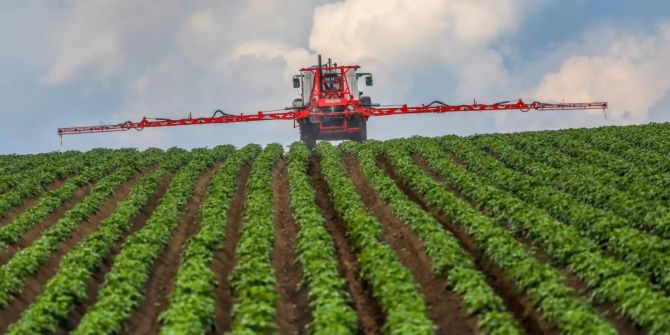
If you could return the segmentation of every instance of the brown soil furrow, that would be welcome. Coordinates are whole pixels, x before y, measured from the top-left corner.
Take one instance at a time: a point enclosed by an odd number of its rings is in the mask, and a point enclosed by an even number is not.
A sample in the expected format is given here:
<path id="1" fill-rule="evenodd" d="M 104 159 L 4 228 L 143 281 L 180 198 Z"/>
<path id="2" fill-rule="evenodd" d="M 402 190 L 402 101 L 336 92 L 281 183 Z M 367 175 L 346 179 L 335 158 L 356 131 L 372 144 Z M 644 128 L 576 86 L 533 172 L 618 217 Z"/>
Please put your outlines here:
<path id="1" fill-rule="evenodd" d="M 343 160 L 346 169 L 366 207 L 376 215 L 383 228 L 385 241 L 394 249 L 402 264 L 410 270 L 414 279 L 418 283 L 427 303 L 430 317 L 438 327 L 438 334 L 477 334 L 477 322 L 476 317 L 470 316 L 464 307 L 462 297 L 447 288 L 447 278 L 436 278 L 432 268 L 432 261 L 426 253 L 422 240 L 406 225 L 395 216 L 388 204 L 384 202 L 366 179 L 356 159 L 352 156 L 346 155 Z"/>
<path id="2" fill-rule="evenodd" d="M 550 257 L 543 249 L 535 247 L 530 237 L 516 234 L 515 239 L 523 244 L 526 250 L 534 253 L 537 259 L 558 269 L 565 278 L 565 284 L 574 289 L 575 295 L 583 298 L 589 300 L 593 293 L 586 283 L 576 276 L 567 266 L 555 264 Z M 619 334 L 643 334 L 644 332 L 623 316 L 616 312 L 616 306 L 605 303 L 594 306 L 616 329 Z M 438 175 L 428 167 L 425 161 L 419 155 L 413 155 L 414 162 L 435 179 L 444 183 L 444 178 Z M 451 151 L 446 151 L 446 154 L 458 164 L 464 168 L 466 167 L 462 160 Z"/>
<path id="3" fill-rule="evenodd" d="M 358 317 L 358 324 L 359 333 L 364 334 L 380 334 L 384 319 L 384 313 L 373 297 L 370 289 L 359 277 L 359 268 L 356 257 L 352 249 L 347 240 L 345 227 L 346 223 L 338 216 L 330 199 L 328 186 L 320 172 L 320 160 L 315 155 L 310 162 L 309 169 L 309 173 L 316 195 L 316 203 L 320 208 L 326 222 L 325 227 L 328 231 L 333 239 L 337 255 L 338 267 L 347 283 L 347 287 L 353 302 L 353 306 L 357 313 Z"/>
<path id="4" fill-rule="evenodd" d="M 0 254 L 0 265 L 3 265 L 11 259 L 15 253 L 31 244 L 36 239 L 47 229 L 53 225 L 78 203 L 90 193 L 94 186 L 94 184 L 90 183 L 76 190 L 76 191 L 73 197 L 56 210 L 50 214 L 43 220 L 30 229 L 20 240 L 13 244 L 6 247 Z"/>
<path id="5" fill-rule="evenodd" d="M 293 217 L 290 202 L 290 188 L 285 160 L 279 160 L 273 170 L 273 203 L 275 234 L 275 242 L 272 255 L 272 263 L 277 281 L 277 289 L 279 296 L 277 303 L 277 316 L 278 330 L 280 334 L 306 334 L 306 327 L 312 319 L 309 302 L 307 286 L 301 285 L 302 271 L 298 262 L 296 251 L 299 228 Z"/>
<path id="6" fill-rule="evenodd" d="M 485 274 L 488 283 L 502 299 L 506 307 L 528 334 L 559 334 L 558 330 L 552 325 L 542 320 L 540 312 L 535 309 L 527 295 L 518 292 L 512 281 L 505 275 L 504 271 L 493 263 L 476 244 L 474 240 L 466 231 L 464 227 L 453 223 L 445 216 L 427 204 L 420 195 L 399 179 L 387 158 L 382 156 L 378 158 L 378 163 L 396 183 L 399 188 L 413 201 L 417 203 L 437 220 L 458 239 L 462 248 L 473 256 L 476 265 L 480 271 Z"/>
<path id="7" fill-rule="evenodd" d="M 120 239 L 116 241 L 98 269 L 93 273 L 93 277 L 88 280 L 86 287 L 86 299 L 80 303 L 76 304 L 74 309 L 70 311 L 69 315 L 66 321 L 60 325 L 61 329 L 56 334 L 65 334 L 70 332 L 77 326 L 89 307 L 95 303 L 100 285 L 104 282 L 105 275 L 109 272 L 113 264 L 114 258 L 119 252 L 121 247 L 128 237 L 143 227 L 151 215 L 162 199 L 174 174 L 169 173 L 161 181 L 156 191 L 150 198 L 146 206 L 142 208 L 137 216 L 133 219 L 130 227 L 123 235 Z"/>
<path id="8" fill-rule="evenodd" d="M 28 209 L 34 206 L 46 193 L 55 189 L 61 186 L 67 180 L 56 180 L 45 187 L 43 192 L 40 193 L 40 194 L 25 201 L 20 205 L 10 210 L 4 217 L 0 218 L 0 227 L 10 223 L 17 217 L 24 213 Z"/>
<path id="9" fill-rule="evenodd" d="M 0 318 L 0 332 L 4 332 L 5 328 L 19 319 L 22 311 L 28 307 L 42 290 L 47 281 L 57 272 L 62 257 L 78 244 L 82 239 L 97 229 L 102 221 L 114 212 L 117 203 L 121 201 L 127 197 L 134 186 L 148 171 L 144 171 L 135 175 L 133 178 L 123 183 L 114 191 L 113 196 L 103 202 L 98 211 L 87 220 L 82 221 L 72 234 L 70 238 L 60 244 L 60 249 L 56 252 L 52 253 L 49 259 L 41 265 L 37 273 L 26 278 L 24 289 L 11 303 L 11 307 L 3 311 L 2 318 Z"/>
<path id="10" fill-rule="evenodd" d="M 236 264 L 235 251 L 241 234 L 243 209 L 247 193 L 247 182 L 251 169 L 251 164 L 246 164 L 242 168 L 236 182 L 236 192 L 229 207 L 227 215 L 227 223 L 223 237 L 223 249 L 216 252 L 213 259 L 211 266 L 219 284 L 215 291 L 215 311 L 214 328 L 210 334 L 222 334 L 228 331 L 232 328 L 232 321 L 231 314 L 233 302 L 232 291 L 229 279 L 229 276 Z"/>
<path id="11" fill-rule="evenodd" d="M 166 246 L 153 266 L 151 274 L 146 284 L 146 290 L 142 300 L 127 323 L 126 329 L 128 334 L 157 334 L 161 328 L 157 317 L 167 308 L 169 301 L 169 295 L 179 267 L 180 255 L 187 242 L 199 229 L 199 209 L 206 196 L 211 179 L 219 164 L 209 168 L 197 178 L 193 195 L 189 200 L 185 209 L 181 214 L 176 228 Z"/>

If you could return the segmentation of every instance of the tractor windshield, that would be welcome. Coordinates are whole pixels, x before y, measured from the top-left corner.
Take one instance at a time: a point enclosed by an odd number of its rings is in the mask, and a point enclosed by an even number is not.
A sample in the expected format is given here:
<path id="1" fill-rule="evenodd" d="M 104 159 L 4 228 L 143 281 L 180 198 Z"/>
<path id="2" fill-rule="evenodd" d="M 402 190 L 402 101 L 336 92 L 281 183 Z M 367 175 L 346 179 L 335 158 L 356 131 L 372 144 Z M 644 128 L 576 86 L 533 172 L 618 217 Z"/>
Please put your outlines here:
<path id="1" fill-rule="evenodd" d="M 324 72 L 322 81 L 323 83 L 323 91 L 326 92 L 337 92 L 341 91 L 342 85 L 342 79 L 340 74 L 338 73 L 325 73 Z"/>

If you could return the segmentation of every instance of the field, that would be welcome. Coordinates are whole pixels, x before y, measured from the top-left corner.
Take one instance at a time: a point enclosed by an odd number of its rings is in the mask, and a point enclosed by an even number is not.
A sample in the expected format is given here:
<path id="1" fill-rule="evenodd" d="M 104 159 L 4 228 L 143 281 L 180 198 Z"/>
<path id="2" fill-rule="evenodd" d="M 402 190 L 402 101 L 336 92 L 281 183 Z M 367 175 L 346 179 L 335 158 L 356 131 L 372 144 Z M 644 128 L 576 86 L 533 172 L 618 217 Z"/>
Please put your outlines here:
<path id="1" fill-rule="evenodd" d="M 279 145 L 218 146 L 212 149 L 135 151 L 131 149 L 0 156 L 0 332 L 11 334 L 209 334 L 229 332 L 243 334 L 670 334 L 670 124 L 455 137 L 419 138 L 334 145 L 321 142 L 312 153 L 300 141 L 286 148 Z"/>

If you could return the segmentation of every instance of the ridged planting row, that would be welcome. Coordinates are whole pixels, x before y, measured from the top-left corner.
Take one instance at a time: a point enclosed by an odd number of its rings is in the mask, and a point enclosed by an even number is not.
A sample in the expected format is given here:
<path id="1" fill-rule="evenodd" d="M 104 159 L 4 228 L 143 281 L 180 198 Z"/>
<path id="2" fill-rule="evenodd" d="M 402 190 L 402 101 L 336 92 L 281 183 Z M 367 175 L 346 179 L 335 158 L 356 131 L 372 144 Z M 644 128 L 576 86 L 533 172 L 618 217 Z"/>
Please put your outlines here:
<path id="1" fill-rule="evenodd" d="M 106 149 L 95 149 L 83 155 L 73 155 L 63 160 L 56 166 L 43 166 L 33 171 L 30 178 L 25 178 L 20 182 L 14 188 L 0 196 L 0 217 L 4 217 L 12 208 L 19 205 L 29 198 L 37 195 L 43 191 L 44 187 L 58 179 L 68 175 L 78 173 L 88 166 L 89 166 L 100 160 L 108 160 L 117 155 L 124 156 L 130 153 L 136 153 L 136 151 L 129 149 L 114 151 Z"/>
<path id="2" fill-rule="evenodd" d="M 334 243 L 325 227 L 325 221 L 315 199 L 315 193 L 307 173 L 310 152 L 303 142 L 295 142 L 291 147 L 288 157 L 288 170 L 291 196 L 290 201 L 296 222 L 301 226 L 297 241 L 298 259 L 303 270 L 305 281 L 309 288 L 308 294 L 314 320 L 307 326 L 311 334 L 357 334 L 357 317 L 355 312 L 349 305 L 351 299 L 345 287 L 346 283 L 339 273 L 337 265 Z"/>
<path id="3" fill-rule="evenodd" d="M 186 151 L 170 150 L 164 155 L 164 160 L 155 171 L 144 177 L 133 188 L 127 198 L 118 204 L 114 212 L 100 224 L 100 228 L 86 237 L 63 258 L 59 265 L 58 271 L 47 283 L 42 291 L 29 308 L 23 311 L 20 319 L 9 328 L 8 334 L 51 334 L 56 332 L 60 322 L 64 322 L 76 304 L 86 299 L 86 284 L 103 260 L 110 254 L 112 247 L 130 227 L 132 221 L 139 213 L 156 191 L 160 182 L 170 170 L 174 170 L 188 161 L 189 155 Z"/>
<path id="4" fill-rule="evenodd" d="M 566 265 L 590 287 L 594 289 L 593 297 L 598 301 L 604 300 L 615 304 L 620 312 L 645 329 L 650 334 L 668 334 L 670 330 L 670 319 L 661 316 L 670 315 L 670 300 L 652 286 L 649 282 L 628 269 L 623 263 L 604 256 L 600 251 L 597 244 L 580 236 L 578 231 L 553 219 L 543 211 L 536 208 L 503 191 L 493 187 L 477 176 L 466 171 L 452 160 L 440 157 L 440 149 L 429 140 L 415 141 L 412 146 L 416 152 L 420 152 L 430 167 L 441 175 L 489 214 L 511 225 L 513 229 L 530 236 L 536 246 L 542 247 L 551 258 Z"/>
<path id="5" fill-rule="evenodd" d="M 666 238 L 670 238 L 670 209 L 631 196 L 612 187 L 595 182 L 591 179 L 574 173 L 568 170 L 564 171 L 550 167 L 536 160 L 531 153 L 519 150 L 504 141 L 487 137 L 480 137 L 472 140 L 486 150 L 495 154 L 507 166 L 530 174 L 555 188 L 570 194 L 583 201 L 592 205 L 611 210 L 626 219 L 632 224 L 641 229 L 648 231 Z"/>
<path id="6" fill-rule="evenodd" d="M 316 147 L 321 160 L 321 172 L 329 188 L 331 198 L 334 204 L 336 211 L 346 223 L 346 230 L 357 253 L 362 278 L 370 284 L 373 295 L 380 304 L 386 315 L 383 332 L 387 334 L 432 334 L 436 329 L 436 325 L 428 318 L 426 304 L 409 270 L 402 266 L 395 253 L 389 246 L 382 242 L 383 231 L 376 217 L 365 209 L 352 181 L 347 177 L 341 165 L 341 156 L 339 150 L 326 142 L 322 142 Z"/>
<path id="7" fill-rule="evenodd" d="M 77 334 L 109 334 L 121 332 L 124 323 L 129 317 L 144 295 L 144 286 L 150 274 L 152 266 L 159 254 L 164 248 L 177 225 L 180 214 L 193 194 L 196 180 L 199 175 L 216 161 L 224 158 L 232 152 L 233 148 L 229 146 L 220 146 L 210 150 L 198 149 L 191 151 L 191 161 L 175 175 L 160 203 L 154 210 L 144 227 L 130 236 L 122 246 L 103 282 L 98 292 L 95 304 L 89 308 L 79 324 L 72 333 Z"/>
<path id="8" fill-rule="evenodd" d="M 36 169 L 43 167 L 58 166 L 62 160 L 76 156 L 81 158 L 82 153 L 73 151 L 69 151 L 61 154 L 55 153 L 19 156 L 11 160 L 8 160 L 0 163 L 0 194 L 4 193 L 14 188 L 27 179 L 32 179 Z"/>
<path id="9" fill-rule="evenodd" d="M 670 142 L 669 138 L 670 132 L 670 124 L 666 123 L 657 124 L 653 123 L 642 126 L 637 125 L 633 126 L 615 127 L 608 128 L 608 130 L 622 139 L 636 146 L 651 150 L 667 157 L 670 155 Z"/>
<path id="10" fill-rule="evenodd" d="M 615 133 L 616 130 L 612 128 L 598 128 L 600 129 L 578 130 L 566 130 L 566 132 L 591 144 L 598 149 L 609 151 L 626 159 L 631 162 L 649 167 L 661 172 L 670 172 L 670 159 L 666 156 L 629 143 L 620 139 Z"/>
<path id="11" fill-rule="evenodd" d="M 232 199 L 236 191 L 236 180 L 243 165 L 253 160 L 258 154 L 261 148 L 257 145 L 248 145 L 229 156 L 216 172 L 212 178 L 206 199 L 200 207 L 200 229 L 188 242 L 180 257 L 180 263 L 167 308 L 160 316 L 162 326 L 161 333 L 166 334 L 203 334 L 212 330 L 215 308 L 214 291 L 216 284 L 216 278 L 210 266 L 215 251 L 221 249 L 223 245 L 224 232 L 228 221 L 227 214 Z"/>
<path id="12" fill-rule="evenodd" d="M 571 136 L 561 132 L 544 132 L 543 137 L 546 141 L 565 153 L 574 158 L 576 162 L 587 163 L 618 175 L 620 177 L 611 180 L 618 188 L 623 189 L 639 197 L 649 200 L 653 200 L 666 201 L 670 200 L 670 174 L 664 173 L 660 173 L 643 165 L 634 164 L 616 155 L 600 150 L 594 148 L 586 142 L 576 140 Z"/>
<path id="13" fill-rule="evenodd" d="M 432 179 L 419 167 L 414 164 L 403 147 L 405 143 L 395 142 L 387 142 L 387 154 L 397 174 L 404 182 L 421 195 L 427 203 L 449 217 L 454 223 L 464 226 L 466 230 L 473 238 L 478 247 L 513 281 L 519 292 L 527 294 L 531 301 L 543 314 L 543 318 L 556 326 L 565 334 L 615 334 L 615 330 L 584 301 L 574 296 L 574 292 L 564 284 L 564 278 L 556 269 L 541 263 L 531 254 L 513 236 L 488 217 L 480 213 L 466 202 L 450 192 L 440 183 Z M 489 189 L 483 189 L 481 193 L 486 193 Z M 415 142 L 416 147 L 423 145 Z"/>
<path id="14" fill-rule="evenodd" d="M 81 172 L 81 174 L 69 179 L 57 188 L 44 194 L 37 202 L 36 204 L 27 210 L 7 225 L 0 227 L 0 251 L 8 245 L 15 243 L 22 238 L 24 234 L 73 197 L 77 189 L 91 182 L 98 180 L 114 171 L 120 167 L 126 165 L 136 159 L 136 155 L 126 155 L 124 158 L 119 152 L 118 155 L 110 160 L 102 160 Z M 161 159 L 162 155 L 162 151 L 155 149 L 145 151 L 141 154 L 143 159 L 147 161 L 147 165 L 153 165 Z"/>
<path id="15" fill-rule="evenodd" d="M 467 311 L 478 318 L 479 333 L 507 335 L 520 334 L 519 326 L 512 319 L 501 299 L 488 284 L 484 274 L 477 269 L 471 256 L 460 247 L 458 240 L 418 204 L 412 201 L 397 187 L 392 179 L 381 169 L 376 165 L 376 156 L 384 150 L 379 143 L 370 143 L 363 147 L 349 145 L 349 150 L 357 156 L 364 174 L 367 179 L 400 220 L 411 228 L 423 242 L 426 252 L 431 259 L 434 273 L 438 276 L 447 277 L 449 288 L 462 296 Z"/>
<path id="16" fill-rule="evenodd" d="M 442 148 L 451 151 L 466 165 L 468 169 L 485 177 L 496 186 L 511 191 L 519 198 L 537 207 L 541 208 L 560 220 L 577 228 L 580 234 L 593 240 L 617 257 L 625 261 L 626 265 L 662 285 L 665 290 L 670 292 L 670 242 L 630 227 L 626 221 L 607 211 L 586 205 L 567 194 L 547 186 L 532 176 L 524 175 L 508 168 L 464 139 L 456 137 L 446 137 L 439 140 Z"/>
<path id="17" fill-rule="evenodd" d="M 232 273 L 231 282 L 234 299 L 232 311 L 233 334 L 269 334 L 277 331 L 276 314 L 276 302 L 278 295 L 276 288 L 276 279 L 271 261 L 275 237 L 273 219 L 272 167 L 283 156 L 283 148 L 278 144 L 269 144 L 258 157 L 254 163 L 247 184 L 248 194 L 244 204 L 243 225 L 241 234 L 236 251 L 237 265 Z"/>
<path id="18" fill-rule="evenodd" d="M 575 164 L 574 160 L 562 154 L 558 150 L 546 145 L 540 133 L 526 133 L 524 134 L 517 134 L 505 138 L 507 143 L 511 143 L 530 155 L 536 162 L 547 164 L 559 170 L 564 174 L 578 175 L 582 178 L 589 179 L 598 183 L 620 198 L 631 199 L 645 202 L 645 206 L 650 208 L 654 207 L 658 207 L 662 208 L 667 207 L 667 203 L 653 199 L 643 199 L 634 193 L 628 192 L 627 187 L 617 187 L 624 190 L 619 192 L 612 187 L 623 184 L 626 180 L 614 173 L 605 169 L 583 164 Z M 642 217 L 643 213 L 636 213 L 638 218 Z M 657 170 L 653 170 L 652 174 L 659 174 Z M 647 166 L 644 163 L 637 166 Z"/>
<path id="19" fill-rule="evenodd" d="M 115 189 L 135 175 L 138 169 L 146 168 L 153 159 L 150 155 L 147 159 L 139 158 L 120 168 L 115 172 L 100 180 L 93 189 L 89 195 L 71 209 L 60 219 L 27 247 L 17 252 L 10 261 L 0 268 L 0 307 L 5 308 L 10 302 L 14 295 L 22 291 L 25 281 L 25 277 L 36 272 L 42 263 L 48 259 L 53 252 L 58 250 L 61 242 L 69 238 L 75 229 L 85 220 L 98 211 L 105 200 L 113 195 Z"/>

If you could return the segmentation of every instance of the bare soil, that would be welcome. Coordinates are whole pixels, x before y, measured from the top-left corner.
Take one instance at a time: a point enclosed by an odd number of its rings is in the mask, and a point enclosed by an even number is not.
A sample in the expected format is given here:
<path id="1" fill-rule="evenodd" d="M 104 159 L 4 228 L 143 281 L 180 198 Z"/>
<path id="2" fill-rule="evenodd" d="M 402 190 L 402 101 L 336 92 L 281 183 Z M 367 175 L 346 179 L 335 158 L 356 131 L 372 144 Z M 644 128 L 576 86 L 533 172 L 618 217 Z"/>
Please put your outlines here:
<path id="1" fill-rule="evenodd" d="M 15 253 L 31 244 L 36 239 L 47 229 L 54 225 L 57 221 L 63 217 L 65 213 L 71 209 L 91 192 L 95 184 L 91 183 L 76 190 L 74 196 L 60 207 L 49 215 L 43 220 L 30 229 L 22 238 L 15 243 L 8 246 L 0 252 L 0 265 L 3 265 L 11 259 Z"/>
<path id="2" fill-rule="evenodd" d="M 290 202 L 290 188 L 285 160 L 279 160 L 273 169 L 273 200 L 275 235 L 275 244 L 273 250 L 272 264 L 277 278 L 277 289 L 279 296 L 277 303 L 277 319 L 279 334 L 306 334 L 306 327 L 313 318 L 310 311 L 307 285 L 301 285 L 302 273 L 297 257 L 296 251 L 299 228 L 293 217 Z"/>
<path id="3" fill-rule="evenodd" d="M 67 320 L 59 326 L 61 326 L 57 334 L 66 334 L 73 330 L 79 323 L 89 307 L 93 305 L 97 299 L 97 295 L 100 287 L 104 281 L 106 274 L 110 271 L 114 261 L 114 257 L 120 252 L 121 247 L 127 238 L 143 227 L 151 216 L 154 210 L 158 206 L 166 191 L 173 176 L 170 172 L 160 182 L 156 192 L 151 196 L 147 205 L 142 208 L 137 216 L 133 219 L 130 227 L 123 235 L 120 239 L 115 242 L 110 252 L 104 259 L 99 269 L 93 273 L 93 277 L 88 280 L 86 288 L 86 299 L 80 303 L 75 305 L 75 308 L 70 312 Z"/>
<path id="4" fill-rule="evenodd" d="M 358 316 L 358 328 L 360 334 L 380 334 L 382 326 L 384 322 L 384 314 L 380 307 L 372 295 L 369 287 L 359 278 L 359 268 L 356 256 L 347 239 L 346 233 L 345 222 L 338 216 L 330 199 L 328 186 L 320 172 L 320 162 L 318 156 L 313 156 L 310 162 L 309 169 L 309 173 L 316 195 L 316 202 L 319 207 L 326 221 L 325 226 L 333 239 L 337 255 L 337 260 L 339 271 L 343 276 L 347 283 L 347 287 L 353 302 L 353 307 L 356 311 Z"/>
<path id="5" fill-rule="evenodd" d="M 488 283 L 502 299 L 505 305 L 515 319 L 523 328 L 527 334 L 559 334 L 558 330 L 553 326 L 542 320 L 540 312 L 535 309 L 527 295 L 518 291 L 513 283 L 505 274 L 502 269 L 495 265 L 476 244 L 473 238 L 466 232 L 465 228 L 452 222 L 444 215 L 427 204 L 419 194 L 401 181 L 395 173 L 387 157 L 378 157 L 378 163 L 396 183 L 399 188 L 412 200 L 419 204 L 422 208 L 428 212 L 458 239 L 462 248 L 472 255 L 479 270 L 485 274 Z"/>
<path id="6" fill-rule="evenodd" d="M 114 212 L 117 203 L 126 198 L 138 180 L 149 171 L 136 174 L 133 178 L 123 183 L 114 191 L 113 196 L 103 202 L 99 210 L 87 220 L 82 221 L 72 234 L 70 238 L 61 243 L 59 250 L 51 254 L 50 258 L 41 266 L 37 273 L 26 278 L 24 289 L 12 302 L 9 308 L 3 311 L 0 320 L 0 332 L 4 332 L 8 326 L 18 320 L 22 311 L 28 307 L 42 290 L 47 281 L 57 272 L 62 257 L 66 254 L 74 247 L 85 237 L 97 229 L 102 221 Z"/>
<path id="7" fill-rule="evenodd" d="M 393 213 L 391 208 L 380 198 L 378 194 L 366 179 L 356 159 L 352 156 L 347 155 L 343 159 L 347 171 L 363 201 L 365 206 L 377 216 L 384 232 L 384 239 L 395 251 L 403 265 L 410 270 L 414 279 L 418 284 L 428 306 L 429 316 L 438 327 L 438 334 L 477 334 L 477 321 L 475 317 L 469 315 L 464 308 L 462 297 L 447 288 L 447 278 L 437 278 L 433 272 L 431 259 L 426 253 L 422 240 L 413 232 L 411 228 L 399 220 Z"/>
<path id="8" fill-rule="evenodd" d="M 177 226 L 164 250 L 160 255 L 153 267 L 152 272 L 146 284 L 146 289 L 144 297 L 126 325 L 126 329 L 129 334 L 157 334 L 161 328 L 157 318 L 166 308 L 169 302 L 169 296 L 179 265 L 180 254 L 187 242 L 199 229 L 200 218 L 199 213 L 200 205 L 206 197 L 210 181 L 219 164 L 209 168 L 197 178 L 193 195 L 181 215 Z"/>
<path id="9" fill-rule="evenodd" d="M 231 314 L 233 302 L 232 291 L 229 279 L 229 276 L 236 264 L 235 251 L 240 238 L 242 223 L 242 217 L 247 191 L 247 182 L 251 169 L 251 164 L 246 164 L 242 168 L 236 182 L 236 192 L 231 202 L 227 215 L 227 223 L 224 235 L 224 245 L 222 250 L 216 252 L 211 265 L 219 285 L 215 290 L 216 305 L 215 312 L 214 328 L 211 334 L 221 334 L 228 331 L 232 328 L 231 320 L 232 320 Z"/>

